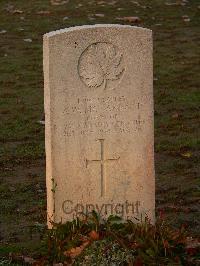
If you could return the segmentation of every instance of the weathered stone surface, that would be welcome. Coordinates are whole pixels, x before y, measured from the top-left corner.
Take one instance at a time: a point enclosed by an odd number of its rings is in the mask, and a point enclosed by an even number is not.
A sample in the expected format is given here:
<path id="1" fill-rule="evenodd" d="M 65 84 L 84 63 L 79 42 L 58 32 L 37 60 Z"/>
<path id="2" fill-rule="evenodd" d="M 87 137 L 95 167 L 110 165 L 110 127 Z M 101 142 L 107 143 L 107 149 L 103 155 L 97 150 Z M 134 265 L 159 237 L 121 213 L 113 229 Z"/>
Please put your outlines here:
<path id="1" fill-rule="evenodd" d="M 152 32 L 147 29 L 129 26 L 111 25 L 96 25 L 92 26 L 75 27 L 49 33 L 44 36 L 44 59 L 46 142 L 48 213 L 49 218 L 57 222 L 71 219 L 82 212 L 87 213 L 94 209 L 101 215 L 117 214 L 126 219 L 132 219 L 147 215 L 153 222 L 154 218 L 155 193 L 154 188 L 154 161 L 153 112 L 152 57 Z"/>

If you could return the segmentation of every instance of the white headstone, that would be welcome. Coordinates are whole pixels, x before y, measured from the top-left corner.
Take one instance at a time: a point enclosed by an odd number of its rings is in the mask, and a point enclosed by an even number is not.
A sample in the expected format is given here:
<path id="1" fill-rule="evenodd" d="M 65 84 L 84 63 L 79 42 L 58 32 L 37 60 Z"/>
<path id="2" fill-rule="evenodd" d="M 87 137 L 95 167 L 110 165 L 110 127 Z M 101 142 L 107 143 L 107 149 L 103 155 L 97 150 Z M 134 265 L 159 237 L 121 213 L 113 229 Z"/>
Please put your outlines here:
<path id="1" fill-rule="evenodd" d="M 121 216 L 125 219 L 134 219 L 147 216 L 154 222 L 155 196 L 154 172 L 153 99 L 152 48 L 152 30 L 137 27 L 117 25 L 96 25 L 75 27 L 48 33 L 44 35 L 44 58 L 46 145 L 47 187 L 48 218 L 56 222 L 71 220 L 82 213 L 89 214 L 93 209 L 102 216 L 117 215 Z"/>

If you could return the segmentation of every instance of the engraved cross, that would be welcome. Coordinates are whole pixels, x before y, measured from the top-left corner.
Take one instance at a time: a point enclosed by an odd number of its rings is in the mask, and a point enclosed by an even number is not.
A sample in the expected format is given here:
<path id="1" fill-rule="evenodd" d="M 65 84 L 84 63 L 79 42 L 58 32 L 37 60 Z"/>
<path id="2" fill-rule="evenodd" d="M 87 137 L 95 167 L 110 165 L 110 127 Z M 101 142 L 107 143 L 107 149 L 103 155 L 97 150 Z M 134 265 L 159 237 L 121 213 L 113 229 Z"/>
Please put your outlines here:
<path id="1" fill-rule="evenodd" d="M 90 160 L 86 159 L 86 168 L 87 168 L 89 163 L 95 162 L 99 162 L 101 167 L 101 197 L 105 196 L 106 190 L 106 177 L 105 168 L 107 163 L 111 161 L 116 161 L 120 159 L 120 157 L 116 158 L 105 159 L 104 145 L 104 141 L 106 140 L 103 139 L 99 139 L 100 143 L 101 151 L 101 158 L 96 160 Z"/>

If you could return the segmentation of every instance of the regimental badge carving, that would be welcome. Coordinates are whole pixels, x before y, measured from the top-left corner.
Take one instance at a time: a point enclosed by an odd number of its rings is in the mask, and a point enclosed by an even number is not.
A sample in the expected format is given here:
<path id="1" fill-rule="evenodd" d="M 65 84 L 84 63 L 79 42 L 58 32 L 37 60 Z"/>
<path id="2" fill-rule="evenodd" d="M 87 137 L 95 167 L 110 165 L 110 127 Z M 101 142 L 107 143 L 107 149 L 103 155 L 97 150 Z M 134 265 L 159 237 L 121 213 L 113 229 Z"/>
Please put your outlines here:
<path id="1" fill-rule="evenodd" d="M 104 42 L 97 42 L 99 43 L 94 43 L 89 46 L 81 55 L 79 60 L 78 69 L 79 75 L 84 84 L 90 88 L 94 88 L 111 89 L 115 88 L 121 79 L 125 70 L 123 59 L 123 54 L 119 52 L 118 48 L 114 45 L 110 43 Z"/>

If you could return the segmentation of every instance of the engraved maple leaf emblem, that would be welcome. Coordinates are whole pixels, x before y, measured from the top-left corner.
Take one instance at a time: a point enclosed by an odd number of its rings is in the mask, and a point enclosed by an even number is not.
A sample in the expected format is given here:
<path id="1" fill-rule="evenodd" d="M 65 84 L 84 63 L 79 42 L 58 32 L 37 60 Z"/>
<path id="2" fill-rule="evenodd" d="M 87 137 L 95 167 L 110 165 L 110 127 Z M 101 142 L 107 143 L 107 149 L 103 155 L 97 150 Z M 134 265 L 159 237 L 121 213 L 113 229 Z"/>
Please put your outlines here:
<path id="1" fill-rule="evenodd" d="M 109 43 L 95 43 L 88 47 L 82 55 L 79 64 L 79 72 L 80 76 L 83 81 L 88 87 L 92 87 L 96 88 L 102 86 L 105 90 L 109 81 L 114 81 L 120 79 L 124 71 L 124 67 L 122 65 L 122 53 L 118 52 L 115 46 Z"/>

